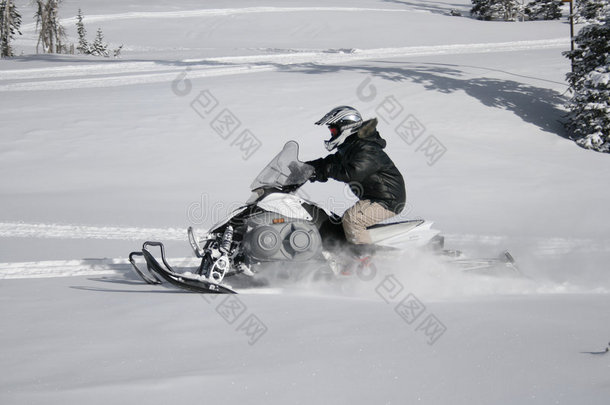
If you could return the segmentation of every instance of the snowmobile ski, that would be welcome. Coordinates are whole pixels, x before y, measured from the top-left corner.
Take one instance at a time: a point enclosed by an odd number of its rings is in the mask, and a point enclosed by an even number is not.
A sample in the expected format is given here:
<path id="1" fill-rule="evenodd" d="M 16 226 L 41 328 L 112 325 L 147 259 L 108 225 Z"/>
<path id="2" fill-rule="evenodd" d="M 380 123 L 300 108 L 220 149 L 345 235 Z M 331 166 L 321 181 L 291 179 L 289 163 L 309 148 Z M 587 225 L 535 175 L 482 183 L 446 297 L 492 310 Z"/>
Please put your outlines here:
<path id="1" fill-rule="evenodd" d="M 211 281 L 202 276 L 194 274 L 185 274 L 174 271 L 171 266 L 167 263 L 164 246 L 161 242 L 155 242 L 147 241 L 144 244 L 141 252 L 133 252 L 129 255 L 129 259 L 136 273 L 148 284 L 160 284 L 162 283 L 158 276 L 162 278 L 172 285 L 185 290 L 198 293 L 221 293 L 236 294 L 237 292 L 228 286 Z M 139 255 L 145 259 L 149 275 L 146 274 L 136 265 L 134 257 Z M 148 249 L 149 246 L 158 246 L 161 251 L 161 257 L 163 265 L 158 261 Z"/>

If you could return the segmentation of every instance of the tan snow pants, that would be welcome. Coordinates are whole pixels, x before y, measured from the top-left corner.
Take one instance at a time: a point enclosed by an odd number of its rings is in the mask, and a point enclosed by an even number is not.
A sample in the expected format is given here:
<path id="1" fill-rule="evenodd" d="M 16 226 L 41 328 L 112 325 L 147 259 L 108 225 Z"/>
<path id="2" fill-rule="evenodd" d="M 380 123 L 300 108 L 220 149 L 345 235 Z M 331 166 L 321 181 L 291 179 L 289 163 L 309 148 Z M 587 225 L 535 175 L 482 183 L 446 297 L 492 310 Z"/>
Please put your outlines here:
<path id="1" fill-rule="evenodd" d="M 378 203 L 367 200 L 360 200 L 346 211 L 343 215 L 342 223 L 345 234 L 348 241 L 355 244 L 372 244 L 370 235 L 366 228 L 396 215 L 393 211 L 388 210 Z"/>

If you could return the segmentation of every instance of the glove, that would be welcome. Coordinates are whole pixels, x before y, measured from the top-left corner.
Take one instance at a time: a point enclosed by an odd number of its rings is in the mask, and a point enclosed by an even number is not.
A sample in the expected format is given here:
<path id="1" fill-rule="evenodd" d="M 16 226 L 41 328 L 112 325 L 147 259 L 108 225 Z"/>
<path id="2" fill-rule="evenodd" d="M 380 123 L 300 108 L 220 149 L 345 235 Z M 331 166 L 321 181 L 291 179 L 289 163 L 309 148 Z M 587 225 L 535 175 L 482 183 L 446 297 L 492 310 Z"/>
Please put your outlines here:
<path id="1" fill-rule="evenodd" d="M 314 182 L 316 181 L 321 182 L 325 182 L 328 180 L 328 176 L 325 173 L 325 167 L 323 159 L 318 159 L 310 161 L 304 163 L 310 165 L 314 168 L 314 172 L 312 174 L 309 179 L 310 182 Z"/>

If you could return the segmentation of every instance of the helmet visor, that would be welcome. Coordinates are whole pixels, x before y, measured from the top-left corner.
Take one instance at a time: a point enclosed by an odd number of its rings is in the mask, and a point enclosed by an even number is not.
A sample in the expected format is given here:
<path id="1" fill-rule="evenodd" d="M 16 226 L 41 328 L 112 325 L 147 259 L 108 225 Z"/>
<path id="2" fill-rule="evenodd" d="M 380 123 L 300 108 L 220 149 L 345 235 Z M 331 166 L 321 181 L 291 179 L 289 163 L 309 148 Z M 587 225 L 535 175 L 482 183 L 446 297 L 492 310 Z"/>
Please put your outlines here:
<path id="1" fill-rule="evenodd" d="M 333 138 L 337 137 L 340 133 L 340 127 L 337 125 L 332 124 L 334 125 L 329 125 L 328 127 L 331 134 L 332 139 Z"/>

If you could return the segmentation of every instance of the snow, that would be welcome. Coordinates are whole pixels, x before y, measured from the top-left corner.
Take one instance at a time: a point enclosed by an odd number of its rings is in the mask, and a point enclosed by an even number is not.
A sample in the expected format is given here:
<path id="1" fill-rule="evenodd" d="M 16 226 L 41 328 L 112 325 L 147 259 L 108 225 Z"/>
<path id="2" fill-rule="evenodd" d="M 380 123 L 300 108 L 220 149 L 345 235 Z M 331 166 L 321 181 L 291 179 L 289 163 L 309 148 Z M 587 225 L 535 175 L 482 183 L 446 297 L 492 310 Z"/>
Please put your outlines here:
<path id="1" fill-rule="evenodd" d="M 499 404 L 570 403 L 605 404 L 610 396 L 609 372 L 610 278 L 607 271 L 610 254 L 610 192 L 604 180 L 610 169 L 608 155 L 581 149 L 563 131 L 569 61 L 560 54 L 569 47 L 566 21 L 499 23 L 445 15 L 455 7 L 467 16 L 470 1 L 264 1 L 108 1 L 102 2 L 62 2 L 61 15 L 71 40 L 77 43 L 74 15 L 82 7 L 90 40 L 100 26 L 112 48 L 124 45 L 121 59 L 60 55 L 35 55 L 35 33 L 28 16 L 16 45 L 17 58 L 0 61 L 0 333 L 1 403 L 209 402 Z M 510 250 L 527 278 L 497 278 L 456 273 L 430 256 L 412 253 L 376 261 L 377 272 L 367 281 L 354 277 L 337 286 L 308 281 L 243 291 L 237 296 L 208 297 L 142 283 L 129 269 L 127 255 L 149 238 L 166 241 L 171 263 L 185 267 L 192 261 L 185 231 L 189 224 L 203 231 L 248 199 L 252 179 L 289 139 L 298 140 L 303 161 L 324 155 L 324 130 L 312 124 L 331 108 L 343 104 L 354 105 L 367 117 L 377 116 L 391 156 L 406 177 L 408 205 L 404 217 L 429 219 L 446 235 L 446 245 L 480 257 Z M 355 201 L 340 183 L 308 184 L 302 194 L 340 213 Z M 225 140 L 211 128 L 214 117 L 201 109 L 202 94 L 210 96 L 239 119 L 241 128 Z M 234 140 L 246 128 L 260 141 L 259 149 L 244 152 Z M 416 122 L 423 133 L 401 132 L 401 124 Z M 417 318 L 400 303 L 420 304 Z M 30 5 L 19 5 L 23 16 L 33 15 Z"/>
<path id="2" fill-rule="evenodd" d="M 594 86 L 607 86 L 610 81 L 610 72 L 601 72 L 595 71 L 590 73 L 589 78 Z"/>

